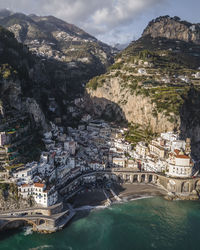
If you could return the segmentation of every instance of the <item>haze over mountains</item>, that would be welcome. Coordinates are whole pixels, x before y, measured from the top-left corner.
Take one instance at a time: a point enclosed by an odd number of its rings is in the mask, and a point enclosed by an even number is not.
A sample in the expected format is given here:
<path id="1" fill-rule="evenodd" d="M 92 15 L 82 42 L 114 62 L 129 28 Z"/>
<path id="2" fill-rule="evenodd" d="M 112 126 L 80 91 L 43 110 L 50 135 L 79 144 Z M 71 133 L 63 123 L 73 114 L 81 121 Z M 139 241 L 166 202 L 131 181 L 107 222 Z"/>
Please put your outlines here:
<path id="1" fill-rule="evenodd" d="M 15 37 L 19 43 L 22 43 L 29 48 L 29 50 L 33 55 L 34 64 L 30 68 L 27 64 L 28 71 L 27 73 L 33 83 L 28 91 L 36 99 L 39 104 L 43 101 L 43 110 L 53 119 L 57 116 L 62 116 L 63 113 L 66 113 L 67 104 L 77 96 L 83 93 L 84 87 L 88 80 L 95 76 L 105 72 L 107 67 L 113 62 L 114 55 L 117 50 L 99 41 L 94 37 L 84 31 L 73 25 L 65 22 L 52 16 L 42 17 L 31 15 L 28 16 L 21 13 L 16 13 L 6 10 L 2 10 L 0 13 L 0 25 L 14 33 Z M 50 112 L 48 108 L 50 104 L 48 98 L 53 95 L 54 99 L 55 112 Z M 6 63 L 6 58 L 3 62 Z M 7 48 L 11 49 L 15 48 Z"/>

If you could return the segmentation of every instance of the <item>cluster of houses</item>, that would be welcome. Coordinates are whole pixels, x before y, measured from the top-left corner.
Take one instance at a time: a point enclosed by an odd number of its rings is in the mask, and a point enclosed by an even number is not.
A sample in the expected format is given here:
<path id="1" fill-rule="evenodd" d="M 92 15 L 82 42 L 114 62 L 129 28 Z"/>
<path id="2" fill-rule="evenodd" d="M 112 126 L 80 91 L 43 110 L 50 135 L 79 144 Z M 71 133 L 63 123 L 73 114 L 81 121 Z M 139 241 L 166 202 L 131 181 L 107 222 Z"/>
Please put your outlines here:
<path id="1" fill-rule="evenodd" d="M 45 133 L 43 140 L 47 151 L 41 153 L 39 162 L 31 162 L 12 171 L 10 180 L 18 185 L 18 192 L 24 199 L 33 198 L 37 205 L 48 207 L 58 202 L 60 198 L 59 196 L 68 184 L 75 183 L 74 187 L 70 187 L 70 191 L 76 190 L 76 180 L 82 175 L 82 184 L 92 183 L 96 181 L 96 176 L 83 176 L 84 173 L 88 173 L 96 171 L 102 171 L 109 168 L 130 168 L 134 171 L 141 171 L 162 173 L 170 177 L 186 178 L 191 177 L 194 173 L 193 169 L 194 163 L 190 155 L 191 150 L 190 145 L 190 139 L 185 140 L 180 140 L 178 134 L 170 132 L 162 133 L 159 138 L 154 139 L 148 144 L 144 142 L 139 142 L 133 151 L 132 145 L 125 140 L 123 135 L 126 129 L 117 128 L 113 123 L 107 123 L 102 120 L 92 120 L 89 115 L 85 115 L 81 124 L 76 128 L 67 127 L 67 133 L 65 133 L 63 128 L 51 123 L 51 130 Z M 0 140 L 4 142 L 4 134 L 2 134 Z"/>
<path id="2" fill-rule="evenodd" d="M 119 159 L 127 159 L 126 155 L 132 150 L 131 145 L 123 140 L 122 138 L 116 138 L 118 133 L 119 128 L 113 128 L 106 122 L 99 120 L 87 121 L 92 118 L 89 116 L 84 116 L 85 123 L 77 128 L 68 127 L 67 136 L 64 132 L 63 128 L 59 127 L 52 123 L 51 126 L 52 127 L 51 131 L 44 134 L 43 142 L 45 143 L 46 151 L 41 153 L 39 162 L 32 162 L 18 168 L 11 173 L 11 181 L 18 185 L 18 193 L 24 198 L 33 197 L 36 203 L 43 206 L 50 206 L 54 204 L 58 201 L 59 197 L 58 191 L 64 188 L 69 183 L 82 174 L 94 171 L 100 171 L 105 170 L 106 167 L 118 167 Z M 83 182 L 88 183 L 97 180 L 93 177 L 83 177 Z M 134 167 L 134 163 L 132 159 L 129 159 L 126 163 L 127 164 L 120 167 Z"/>
<path id="3" fill-rule="evenodd" d="M 178 134 L 171 132 L 161 133 L 160 137 L 151 141 L 152 142 L 148 145 L 143 142 L 138 143 L 134 152 L 134 157 L 140 164 L 141 170 L 145 171 L 163 173 L 170 177 L 187 178 L 191 177 L 194 173 L 195 169 L 194 168 L 194 162 L 190 155 L 191 151 L 190 140 L 188 137 L 185 142 L 185 140 L 180 140 Z"/>

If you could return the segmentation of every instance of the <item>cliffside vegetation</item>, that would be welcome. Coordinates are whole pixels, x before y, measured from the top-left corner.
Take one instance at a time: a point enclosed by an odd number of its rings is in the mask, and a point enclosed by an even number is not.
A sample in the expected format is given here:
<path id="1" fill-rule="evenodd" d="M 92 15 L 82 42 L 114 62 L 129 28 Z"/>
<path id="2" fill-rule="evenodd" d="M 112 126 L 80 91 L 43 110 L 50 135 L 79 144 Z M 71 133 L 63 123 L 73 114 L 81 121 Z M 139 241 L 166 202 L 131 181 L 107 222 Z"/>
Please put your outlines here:
<path id="1" fill-rule="evenodd" d="M 147 28 L 148 32 L 144 32 L 142 37 L 136 41 L 132 42 L 128 47 L 116 56 L 114 64 L 108 69 L 107 73 L 89 81 L 87 85 L 87 98 L 89 98 L 92 106 L 91 110 L 96 114 L 100 115 L 107 111 L 107 105 L 111 105 L 115 106 L 115 110 L 119 110 L 125 120 L 131 123 L 138 124 L 144 129 L 148 128 L 152 129 L 153 133 L 169 130 L 183 129 L 185 134 L 190 130 L 193 123 L 197 117 L 190 117 L 191 121 L 191 125 L 185 126 L 186 121 L 183 115 L 183 109 L 185 113 L 189 112 L 190 106 L 185 107 L 189 99 L 192 102 L 191 92 L 200 98 L 200 44 L 196 39 L 194 43 L 191 38 L 188 42 L 181 34 L 182 30 L 177 27 L 184 25 L 185 37 L 187 32 L 189 33 L 188 28 L 193 26 L 193 24 L 185 23 L 177 18 L 162 17 L 149 23 L 150 27 Z M 160 34 L 160 36 L 156 36 L 154 31 L 155 23 L 160 27 L 164 34 Z M 197 101 L 193 101 L 192 107 L 198 111 L 200 108 Z M 168 31 L 171 34 L 175 34 L 173 40 L 164 33 Z M 137 136 L 132 137 L 129 133 L 129 137 L 137 142 Z M 171 20 L 169 25 L 167 19 Z M 133 130 L 137 132 L 135 126 Z M 173 20 L 173 25 L 170 24 Z"/>

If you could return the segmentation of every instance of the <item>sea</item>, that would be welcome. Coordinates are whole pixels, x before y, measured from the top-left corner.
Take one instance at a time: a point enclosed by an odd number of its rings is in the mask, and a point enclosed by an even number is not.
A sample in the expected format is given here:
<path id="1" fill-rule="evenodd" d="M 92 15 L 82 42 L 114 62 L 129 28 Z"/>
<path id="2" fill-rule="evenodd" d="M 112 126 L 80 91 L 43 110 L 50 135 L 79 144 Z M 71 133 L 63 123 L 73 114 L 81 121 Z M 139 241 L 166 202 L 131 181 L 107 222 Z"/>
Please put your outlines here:
<path id="1" fill-rule="evenodd" d="M 119 204 L 115 204 L 107 208 L 101 207 L 90 210 L 86 208 L 81 209 L 70 223 L 61 231 L 51 234 L 41 234 L 32 232 L 31 227 L 27 227 L 15 230 L 11 230 L 0 233 L 0 250 L 82 250 L 147 250 L 151 249 L 168 250 L 200 250 L 200 201 L 167 201 L 160 197 L 149 197 L 151 198 L 138 199 Z"/>

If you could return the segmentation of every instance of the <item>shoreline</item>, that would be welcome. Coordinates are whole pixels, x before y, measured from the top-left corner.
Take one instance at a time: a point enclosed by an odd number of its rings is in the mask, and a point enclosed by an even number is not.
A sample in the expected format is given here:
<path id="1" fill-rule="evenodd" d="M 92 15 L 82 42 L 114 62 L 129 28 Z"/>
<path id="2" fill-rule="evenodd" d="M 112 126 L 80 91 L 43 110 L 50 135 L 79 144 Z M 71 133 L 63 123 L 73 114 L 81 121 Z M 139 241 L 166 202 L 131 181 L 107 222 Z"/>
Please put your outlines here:
<path id="1" fill-rule="evenodd" d="M 135 183 L 137 184 L 133 184 L 113 185 L 112 189 L 120 200 L 121 201 L 117 200 L 109 190 L 97 189 L 86 190 L 86 191 L 79 194 L 76 194 L 70 201 L 70 203 L 74 205 L 73 206 L 75 211 L 79 211 L 97 209 L 109 207 L 112 204 L 120 204 L 123 203 L 135 200 L 150 198 L 160 196 L 164 198 L 165 195 L 167 195 L 167 192 L 161 188 L 157 186 L 151 184 L 147 184 Z M 106 193 L 109 198 L 111 202 L 112 203 L 108 204 L 108 200 L 104 194 L 105 191 Z"/>

